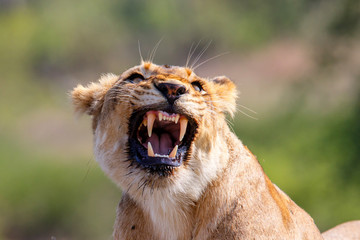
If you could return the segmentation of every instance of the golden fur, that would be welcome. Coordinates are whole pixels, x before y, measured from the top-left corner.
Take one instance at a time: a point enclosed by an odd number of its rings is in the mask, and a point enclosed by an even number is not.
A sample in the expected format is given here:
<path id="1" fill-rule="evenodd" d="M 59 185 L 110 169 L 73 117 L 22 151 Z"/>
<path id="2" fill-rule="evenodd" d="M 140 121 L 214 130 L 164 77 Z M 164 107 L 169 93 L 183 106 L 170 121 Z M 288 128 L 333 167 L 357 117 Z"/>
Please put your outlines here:
<path id="1" fill-rule="evenodd" d="M 92 116 L 94 137 L 95 157 L 104 171 L 124 192 L 118 207 L 116 220 L 113 233 L 114 239 L 323 239 L 312 218 L 269 180 L 257 160 L 251 153 L 230 130 L 226 122 L 225 113 L 233 114 L 236 107 L 235 101 L 237 95 L 235 86 L 227 77 L 217 77 L 213 79 L 199 78 L 191 69 L 172 66 L 159 66 L 149 62 L 145 62 L 140 65 L 129 69 L 119 76 L 109 74 L 102 77 L 98 83 L 92 83 L 86 87 L 79 85 L 72 92 L 72 98 L 76 111 L 81 113 L 85 112 Z M 163 176 L 152 173 L 137 164 L 129 156 L 129 148 L 130 126 L 135 123 L 130 121 L 133 112 L 143 108 L 155 109 L 167 106 L 168 102 L 156 87 L 163 82 L 182 87 L 187 91 L 175 100 L 173 107 L 196 122 L 197 129 L 188 151 L 188 156 L 181 165 L 172 169 L 170 174 Z M 194 82 L 201 85 L 201 89 L 195 86 Z"/>

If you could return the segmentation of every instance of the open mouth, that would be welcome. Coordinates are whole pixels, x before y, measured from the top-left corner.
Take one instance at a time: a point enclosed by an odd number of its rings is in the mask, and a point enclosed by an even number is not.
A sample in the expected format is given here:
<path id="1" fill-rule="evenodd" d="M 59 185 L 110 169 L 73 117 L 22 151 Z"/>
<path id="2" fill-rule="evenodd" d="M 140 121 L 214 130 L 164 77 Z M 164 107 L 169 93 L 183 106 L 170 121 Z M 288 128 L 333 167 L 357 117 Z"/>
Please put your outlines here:
<path id="1" fill-rule="evenodd" d="M 151 110 L 140 113 L 134 113 L 129 124 L 130 134 L 129 143 L 131 156 L 138 164 L 147 169 L 152 173 L 157 173 L 160 175 L 166 175 L 172 172 L 173 169 L 180 166 L 187 157 L 189 153 L 190 146 L 196 132 L 196 126 L 195 121 L 185 115 L 156 110 Z"/>

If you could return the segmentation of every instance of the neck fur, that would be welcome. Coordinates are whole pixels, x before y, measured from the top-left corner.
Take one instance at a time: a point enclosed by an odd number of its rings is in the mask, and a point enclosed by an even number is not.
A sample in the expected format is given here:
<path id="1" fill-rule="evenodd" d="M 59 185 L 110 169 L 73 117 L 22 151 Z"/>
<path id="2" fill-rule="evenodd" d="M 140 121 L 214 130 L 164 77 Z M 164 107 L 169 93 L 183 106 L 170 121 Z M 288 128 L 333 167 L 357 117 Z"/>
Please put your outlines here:
<path id="1" fill-rule="evenodd" d="M 195 143 L 194 146 L 192 157 L 185 169 L 181 169 L 177 174 L 176 178 L 170 185 L 165 188 L 154 189 L 150 194 L 147 190 L 141 204 L 144 210 L 148 215 L 152 223 L 154 230 L 161 239 L 191 239 L 191 234 L 193 226 L 194 210 L 197 202 L 201 197 L 204 191 L 212 181 L 216 179 L 219 173 L 223 168 L 229 158 L 229 154 L 225 153 L 223 149 L 217 149 L 224 144 L 219 143 L 226 140 L 219 136 L 215 138 L 210 149 L 205 149 Z"/>

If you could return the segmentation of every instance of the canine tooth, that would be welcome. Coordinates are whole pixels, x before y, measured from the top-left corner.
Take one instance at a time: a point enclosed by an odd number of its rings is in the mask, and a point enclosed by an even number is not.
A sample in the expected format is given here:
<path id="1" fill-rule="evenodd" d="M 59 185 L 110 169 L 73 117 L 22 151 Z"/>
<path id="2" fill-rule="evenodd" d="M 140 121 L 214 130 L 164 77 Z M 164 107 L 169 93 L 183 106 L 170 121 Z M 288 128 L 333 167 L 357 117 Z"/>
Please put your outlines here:
<path id="1" fill-rule="evenodd" d="M 177 124 L 180 117 L 180 115 L 178 114 L 176 114 L 175 119 L 175 123 Z"/>
<path id="2" fill-rule="evenodd" d="M 147 124 L 148 136 L 151 137 L 152 133 L 153 125 L 156 118 L 156 117 L 154 113 L 150 113 L 147 117 Z"/>
<path id="3" fill-rule="evenodd" d="M 162 121 L 163 117 L 163 115 L 160 111 L 158 115 L 159 121 Z"/>
<path id="4" fill-rule="evenodd" d="M 148 156 L 153 157 L 155 156 L 152 146 L 150 142 L 148 142 Z"/>
<path id="5" fill-rule="evenodd" d="M 169 155 L 169 158 L 175 158 L 178 148 L 178 145 L 175 145 L 175 146 Z"/>
<path id="6" fill-rule="evenodd" d="M 180 132 L 179 139 L 181 142 L 186 132 L 188 121 L 185 117 L 182 117 L 180 120 Z"/>

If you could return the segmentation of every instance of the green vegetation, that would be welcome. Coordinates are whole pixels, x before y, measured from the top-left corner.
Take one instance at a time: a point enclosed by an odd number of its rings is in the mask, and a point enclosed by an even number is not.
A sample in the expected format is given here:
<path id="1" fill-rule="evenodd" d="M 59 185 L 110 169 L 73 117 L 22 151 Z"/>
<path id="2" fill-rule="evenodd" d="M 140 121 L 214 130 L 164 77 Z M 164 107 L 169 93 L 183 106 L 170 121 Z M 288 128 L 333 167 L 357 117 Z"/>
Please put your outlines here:
<path id="1" fill-rule="evenodd" d="M 61 239 L 71 236 L 75 239 L 105 239 L 110 236 L 117 202 L 121 195 L 119 191 L 106 179 L 99 168 L 85 164 L 94 159 L 66 159 L 62 159 L 55 156 L 40 156 L 35 154 L 29 149 L 24 149 L 16 143 L 12 142 L 10 138 L 1 139 L 1 148 L 2 158 L 0 163 L 1 175 L 0 189 L 1 195 L 0 199 L 1 213 L 0 223 L 2 236 L 11 239 L 48 239 L 52 236 Z"/>
<path id="2" fill-rule="evenodd" d="M 344 221 L 360 218 L 360 149 L 359 145 L 360 131 L 359 39 L 360 25 L 359 2 L 355 0 L 317 1 L 300 1 L 276 0 L 271 2 L 258 0 L 195 1 L 187 0 L 121 1 L 99 0 L 59 1 L 14 1 L 0 0 L 0 232 L 0 239 L 50 239 L 51 235 L 59 239 L 110 239 L 116 210 L 121 193 L 104 175 L 93 158 L 91 150 L 90 120 L 86 118 L 76 121 L 66 92 L 78 84 L 96 80 L 101 73 L 110 72 L 118 73 L 139 62 L 138 41 L 145 57 L 163 36 L 162 42 L 154 61 L 160 64 L 184 64 L 191 44 L 199 44 L 196 54 L 212 40 L 212 44 L 203 57 L 203 61 L 226 50 L 233 52 L 197 69 L 206 73 L 232 75 L 224 69 L 236 69 L 234 79 L 244 93 L 238 103 L 256 107 L 259 120 L 254 120 L 239 113 L 233 121 L 234 131 L 254 153 L 272 180 L 313 216 L 320 229 L 324 230 Z M 278 74 L 272 62 L 285 59 L 294 52 L 280 51 L 271 47 L 283 41 L 292 46 L 298 44 L 308 46 L 310 54 L 305 60 L 310 66 L 306 73 L 296 72 L 277 81 Z M 268 69 L 276 71 L 272 77 L 262 76 L 260 81 L 253 81 L 249 73 Z M 265 93 L 279 92 L 277 103 L 267 101 Z M 240 64 L 234 63 L 228 68 L 226 61 L 228 56 L 232 59 L 242 59 Z M 249 90 L 244 83 L 251 82 L 255 91 Z M 270 56 L 265 54 L 266 49 L 273 49 Z M 258 63 L 262 70 L 252 67 Z M 246 79 L 237 79 L 238 74 Z"/>
<path id="3" fill-rule="evenodd" d="M 265 171 L 273 182 L 279 186 L 299 205 L 309 212 L 321 230 L 325 230 L 334 225 L 351 219 L 358 219 L 360 215 L 360 208 L 356 207 L 360 198 L 359 183 L 359 165 L 358 142 L 353 141 L 352 137 L 358 138 L 359 131 L 354 131 L 358 117 L 352 114 L 344 115 L 344 110 L 323 116 L 309 116 L 303 113 L 289 112 L 264 122 L 237 121 L 234 129 L 245 145 L 249 147 L 257 157 Z M 352 132 L 348 132 L 346 128 L 350 128 Z"/>

